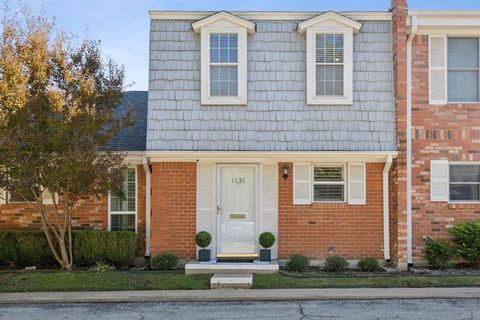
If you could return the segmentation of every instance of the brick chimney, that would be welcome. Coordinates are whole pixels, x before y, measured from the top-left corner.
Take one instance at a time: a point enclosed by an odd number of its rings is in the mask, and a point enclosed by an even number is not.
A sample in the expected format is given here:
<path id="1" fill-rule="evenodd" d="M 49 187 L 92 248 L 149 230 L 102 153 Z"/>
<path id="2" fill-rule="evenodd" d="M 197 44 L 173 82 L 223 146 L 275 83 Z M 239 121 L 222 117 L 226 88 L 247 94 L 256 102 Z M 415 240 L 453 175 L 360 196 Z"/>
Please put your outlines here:
<path id="1" fill-rule="evenodd" d="M 406 0 L 391 0 L 392 22 L 392 30 L 393 60 L 396 127 L 396 137 L 398 156 L 395 160 L 391 171 L 392 189 L 390 193 L 393 198 L 392 200 L 397 206 L 390 211 L 390 220 L 393 225 L 393 229 L 391 233 L 391 239 L 392 257 L 400 269 L 407 269 L 407 212 L 406 208 L 407 196 L 406 146 L 406 117 L 407 113 L 406 90 L 407 75 L 406 71 L 407 67 L 407 5 Z"/>

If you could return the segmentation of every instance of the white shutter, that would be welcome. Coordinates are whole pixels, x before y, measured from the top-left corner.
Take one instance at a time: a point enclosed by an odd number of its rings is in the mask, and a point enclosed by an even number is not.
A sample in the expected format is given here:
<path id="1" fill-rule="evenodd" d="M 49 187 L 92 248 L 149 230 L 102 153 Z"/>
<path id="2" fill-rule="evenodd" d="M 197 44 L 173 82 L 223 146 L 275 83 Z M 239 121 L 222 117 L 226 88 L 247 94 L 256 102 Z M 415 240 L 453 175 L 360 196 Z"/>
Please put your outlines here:
<path id="1" fill-rule="evenodd" d="M 429 104 L 447 104 L 447 36 L 429 36 Z"/>
<path id="2" fill-rule="evenodd" d="M 206 231 L 212 235 L 212 242 L 210 247 L 212 250 L 212 255 L 215 256 L 215 242 L 214 221 L 215 217 L 214 196 L 214 163 L 203 163 L 199 162 L 197 165 L 197 199 L 196 230 L 197 232 Z"/>
<path id="3" fill-rule="evenodd" d="M 5 189 L 1 188 L 0 189 L 0 205 L 2 204 L 6 204 L 6 194 Z"/>
<path id="4" fill-rule="evenodd" d="M 449 167 L 448 160 L 430 160 L 430 181 L 431 201 L 443 202 L 447 202 L 449 199 Z"/>
<path id="5" fill-rule="evenodd" d="M 348 204 L 362 205 L 366 204 L 366 168 L 365 163 L 348 163 Z"/>
<path id="6" fill-rule="evenodd" d="M 311 167 L 310 163 L 293 163 L 293 204 L 311 204 L 311 189 L 312 185 L 311 176 Z"/>
<path id="7" fill-rule="evenodd" d="M 261 221 L 261 232 L 270 232 L 274 234 L 276 238 L 275 245 L 271 248 L 272 258 L 277 260 L 278 254 L 278 231 L 277 233 L 278 225 L 278 166 L 275 164 L 262 164 L 261 169 L 261 176 L 262 192 L 261 196 L 262 200 L 261 203 L 262 207 L 261 214 L 262 214 Z"/>
<path id="8" fill-rule="evenodd" d="M 53 200 L 51 194 L 48 189 L 44 189 L 43 193 L 42 191 L 43 204 L 53 204 Z"/>

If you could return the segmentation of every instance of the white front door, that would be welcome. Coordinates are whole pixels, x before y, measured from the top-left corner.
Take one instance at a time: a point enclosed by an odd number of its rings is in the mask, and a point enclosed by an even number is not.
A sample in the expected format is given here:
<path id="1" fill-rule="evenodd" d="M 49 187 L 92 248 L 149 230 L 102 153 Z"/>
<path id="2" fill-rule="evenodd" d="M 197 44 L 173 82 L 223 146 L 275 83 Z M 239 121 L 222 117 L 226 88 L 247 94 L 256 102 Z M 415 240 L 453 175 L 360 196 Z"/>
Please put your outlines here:
<path id="1" fill-rule="evenodd" d="M 226 164 L 224 165 L 218 165 L 217 196 L 218 205 L 217 210 L 218 223 L 217 234 L 217 257 L 241 257 L 256 255 L 256 230 L 255 223 L 256 219 L 257 171 L 257 166 L 248 164 Z"/>

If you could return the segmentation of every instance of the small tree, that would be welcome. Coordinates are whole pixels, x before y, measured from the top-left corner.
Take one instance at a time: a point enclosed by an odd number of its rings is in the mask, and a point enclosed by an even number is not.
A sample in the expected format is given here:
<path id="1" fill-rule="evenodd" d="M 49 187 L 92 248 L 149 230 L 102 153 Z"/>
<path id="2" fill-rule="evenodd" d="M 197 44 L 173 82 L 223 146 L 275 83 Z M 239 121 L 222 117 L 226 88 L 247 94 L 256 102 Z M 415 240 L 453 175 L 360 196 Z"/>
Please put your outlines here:
<path id="1" fill-rule="evenodd" d="M 0 42 L 0 188 L 32 204 L 40 214 L 43 228 L 49 247 L 62 269 L 70 270 L 73 264 L 72 251 L 72 211 L 79 198 L 86 195 L 104 196 L 112 189 L 117 189 L 121 179 L 125 154 L 102 152 L 99 148 L 129 124 L 130 112 L 121 118 L 115 116 L 115 110 L 121 99 L 123 90 L 124 70 L 112 61 L 102 59 L 98 41 L 83 40 L 78 43 L 55 27 L 53 22 L 43 16 L 34 16 L 25 10 L 20 14 L 3 18 Z M 46 207 L 44 199 L 46 195 L 53 200 L 53 205 Z"/>

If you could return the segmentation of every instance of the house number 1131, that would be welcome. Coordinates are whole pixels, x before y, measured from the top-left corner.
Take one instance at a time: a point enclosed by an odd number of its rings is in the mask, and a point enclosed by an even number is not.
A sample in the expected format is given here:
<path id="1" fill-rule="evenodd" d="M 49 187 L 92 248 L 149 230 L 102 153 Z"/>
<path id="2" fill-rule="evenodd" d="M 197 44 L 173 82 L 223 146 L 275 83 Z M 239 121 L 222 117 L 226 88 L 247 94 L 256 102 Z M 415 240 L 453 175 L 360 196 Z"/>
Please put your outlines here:
<path id="1" fill-rule="evenodd" d="M 245 184 L 246 180 L 245 178 L 239 177 L 235 177 L 233 178 L 232 179 L 232 184 Z"/>

